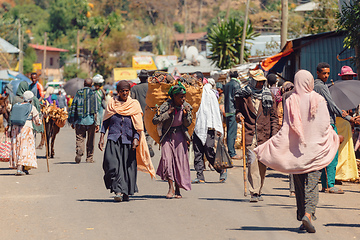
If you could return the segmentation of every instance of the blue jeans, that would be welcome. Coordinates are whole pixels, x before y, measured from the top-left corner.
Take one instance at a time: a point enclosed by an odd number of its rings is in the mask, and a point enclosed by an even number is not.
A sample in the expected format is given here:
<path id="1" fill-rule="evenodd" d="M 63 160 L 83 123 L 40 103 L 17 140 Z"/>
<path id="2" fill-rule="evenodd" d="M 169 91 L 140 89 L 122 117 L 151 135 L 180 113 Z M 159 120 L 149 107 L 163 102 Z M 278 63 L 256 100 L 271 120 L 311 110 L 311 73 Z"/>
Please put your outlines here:
<path id="1" fill-rule="evenodd" d="M 237 136 L 237 124 L 236 120 L 235 115 L 231 116 L 226 117 L 227 135 L 227 140 L 228 152 L 230 156 L 231 157 L 237 156 L 236 155 L 236 153 L 234 145 L 235 145 L 235 141 Z"/>

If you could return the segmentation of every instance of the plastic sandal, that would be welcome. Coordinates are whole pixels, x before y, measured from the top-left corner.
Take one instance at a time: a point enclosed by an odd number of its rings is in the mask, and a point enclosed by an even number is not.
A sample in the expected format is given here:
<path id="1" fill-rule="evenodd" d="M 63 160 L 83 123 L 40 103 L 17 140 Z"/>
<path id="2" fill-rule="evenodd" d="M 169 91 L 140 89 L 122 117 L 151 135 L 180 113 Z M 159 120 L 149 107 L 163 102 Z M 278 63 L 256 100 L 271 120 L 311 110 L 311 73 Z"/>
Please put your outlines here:
<path id="1" fill-rule="evenodd" d="M 329 189 L 325 192 L 337 194 L 344 194 L 344 191 L 343 190 L 336 187 L 333 187 Z"/>
<path id="2" fill-rule="evenodd" d="M 14 174 L 17 176 L 21 176 L 25 175 L 25 172 L 24 172 L 20 170 L 16 170 L 18 171 Z"/>
<path id="3" fill-rule="evenodd" d="M 205 183 L 205 181 L 197 178 L 195 179 L 190 183 L 195 184 L 200 184 L 198 183 L 203 184 Z"/>

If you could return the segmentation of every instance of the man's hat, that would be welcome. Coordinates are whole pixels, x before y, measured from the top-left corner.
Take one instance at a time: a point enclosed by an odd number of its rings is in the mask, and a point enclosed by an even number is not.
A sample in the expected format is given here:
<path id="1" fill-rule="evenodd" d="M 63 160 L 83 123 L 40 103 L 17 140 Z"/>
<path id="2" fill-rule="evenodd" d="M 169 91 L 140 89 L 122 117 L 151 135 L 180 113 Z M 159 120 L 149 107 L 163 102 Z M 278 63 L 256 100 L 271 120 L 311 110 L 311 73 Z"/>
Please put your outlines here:
<path id="1" fill-rule="evenodd" d="M 143 69 L 139 72 L 138 76 L 139 78 L 144 77 L 148 77 L 148 71 L 144 69 Z"/>
<path id="2" fill-rule="evenodd" d="M 343 66 L 341 69 L 341 73 L 337 74 L 340 76 L 350 75 L 351 76 L 357 76 L 357 74 L 353 72 L 352 68 L 348 66 Z"/>
<path id="3" fill-rule="evenodd" d="M 267 79 L 264 75 L 263 71 L 259 69 L 255 70 L 249 70 L 249 77 L 250 77 L 257 81 L 266 81 Z"/>

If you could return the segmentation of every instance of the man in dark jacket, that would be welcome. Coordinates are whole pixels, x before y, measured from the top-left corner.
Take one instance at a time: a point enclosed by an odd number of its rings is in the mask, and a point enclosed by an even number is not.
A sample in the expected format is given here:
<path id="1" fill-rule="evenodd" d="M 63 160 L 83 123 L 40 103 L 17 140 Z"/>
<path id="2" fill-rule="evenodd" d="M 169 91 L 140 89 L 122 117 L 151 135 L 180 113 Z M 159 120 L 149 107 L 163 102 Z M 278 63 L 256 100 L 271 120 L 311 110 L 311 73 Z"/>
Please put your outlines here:
<path id="1" fill-rule="evenodd" d="M 147 81 L 149 76 L 147 70 L 143 69 L 142 69 L 138 75 L 140 82 L 141 83 L 136 85 L 131 88 L 131 97 L 134 99 L 138 100 L 141 106 L 141 108 L 143 112 L 144 115 L 145 113 L 146 101 L 146 96 L 148 89 L 148 83 Z M 145 134 L 151 158 L 152 157 L 154 156 L 154 152 L 152 147 L 153 143 L 153 140 L 145 129 Z"/>
<path id="2" fill-rule="evenodd" d="M 247 153 L 247 157 L 249 168 L 248 172 L 249 188 L 251 196 L 250 202 L 256 202 L 264 200 L 262 199 L 261 192 L 264 182 L 266 170 L 266 166 L 260 162 L 258 160 L 253 150 L 254 148 L 268 140 L 272 136 L 276 134 L 278 130 L 278 118 L 275 107 L 274 98 L 270 90 L 265 86 L 266 79 L 261 70 L 249 70 L 249 84 L 236 92 L 235 96 L 236 102 L 236 116 L 237 120 L 244 119 L 245 123 L 245 142 Z"/>
<path id="3" fill-rule="evenodd" d="M 86 151 L 86 162 L 90 163 L 94 162 L 93 158 L 94 150 L 94 140 L 95 132 L 98 132 L 100 123 L 97 117 L 98 108 L 96 96 L 94 92 L 91 88 L 93 83 L 92 79 L 89 78 L 84 80 L 84 88 L 78 90 L 70 107 L 69 112 L 68 121 L 73 129 L 75 129 L 76 135 L 76 153 L 75 162 L 80 163 L 81 159 L 84 154 L 85 150 L 85 140 L 87 134 Z"/>
<path id="4" fill-rule="evenodd" d="M 239 159 L 240 157 L 236 154 L 235 147 L 234 147 L 237 134 L 237 124 L 235 116 L 236 112 L 235 101 L 234 96 L 235 92 L 241 88 L 239 80 L 237 79 L 238 75 L 238 73 L 236 70 L 232 70 L 228 73 L 231 79 L 228 83 L 227 82 L 224 88 L 224 94 L 225 100 L 224 102 L 226 119 L 227 133 L 227 141 L 228 151 L 231 158 L 235 159 Z"/>

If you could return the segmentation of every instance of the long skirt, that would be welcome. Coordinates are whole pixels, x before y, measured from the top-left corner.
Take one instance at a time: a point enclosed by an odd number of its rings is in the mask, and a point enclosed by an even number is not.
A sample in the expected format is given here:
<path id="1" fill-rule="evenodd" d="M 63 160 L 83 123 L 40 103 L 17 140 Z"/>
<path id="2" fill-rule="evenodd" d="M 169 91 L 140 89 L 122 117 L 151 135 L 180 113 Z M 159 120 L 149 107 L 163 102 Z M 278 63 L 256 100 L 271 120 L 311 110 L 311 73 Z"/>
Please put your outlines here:
<path id="1" fill-rule="evenodd" d="M 175 181 L 180 188 L 187 190 L 191 190 L 191 183 L 190 170 L 188 156 L 188 148 L 185 136 L 183 132 L 175 132 L 177 133 L 172 133 L 163 140 L 161 148 L 161 157 L 157 171 L 157 175 L 161 176 L 161 179 L 166 181 L 169 180 Z"/>
<path id="2" fill-rule="evenodd" d="M 103 166 L 104 174 L 105 172 L 104 179 L 105 185 L 107 189 L 110 189 L 110 192 L 118 193 L 122 193 L 128 195 L 132 195 L 138 191 L 136 183 L 137 176 L 137 172 L 136 151 L 132 149 L 131 144 L 122 144 L 120 139 L 116 142 L 111 140 L 107 140 L 107 142 L 104 154 Z"/>
<path id="3" fill-rule="evenodd" d="M 19 166 L 24 166 L 26 170 L 33 168 L 37 168 L 37 162 L 35 146 L 35 141 L 33 131 L 30 127 L 24 126 L 17 126 L 13 125 L 11 132 L 11 146 L 10 159 L 9 164 L 10 162 L 10 168 L 16 168 Z"/>

